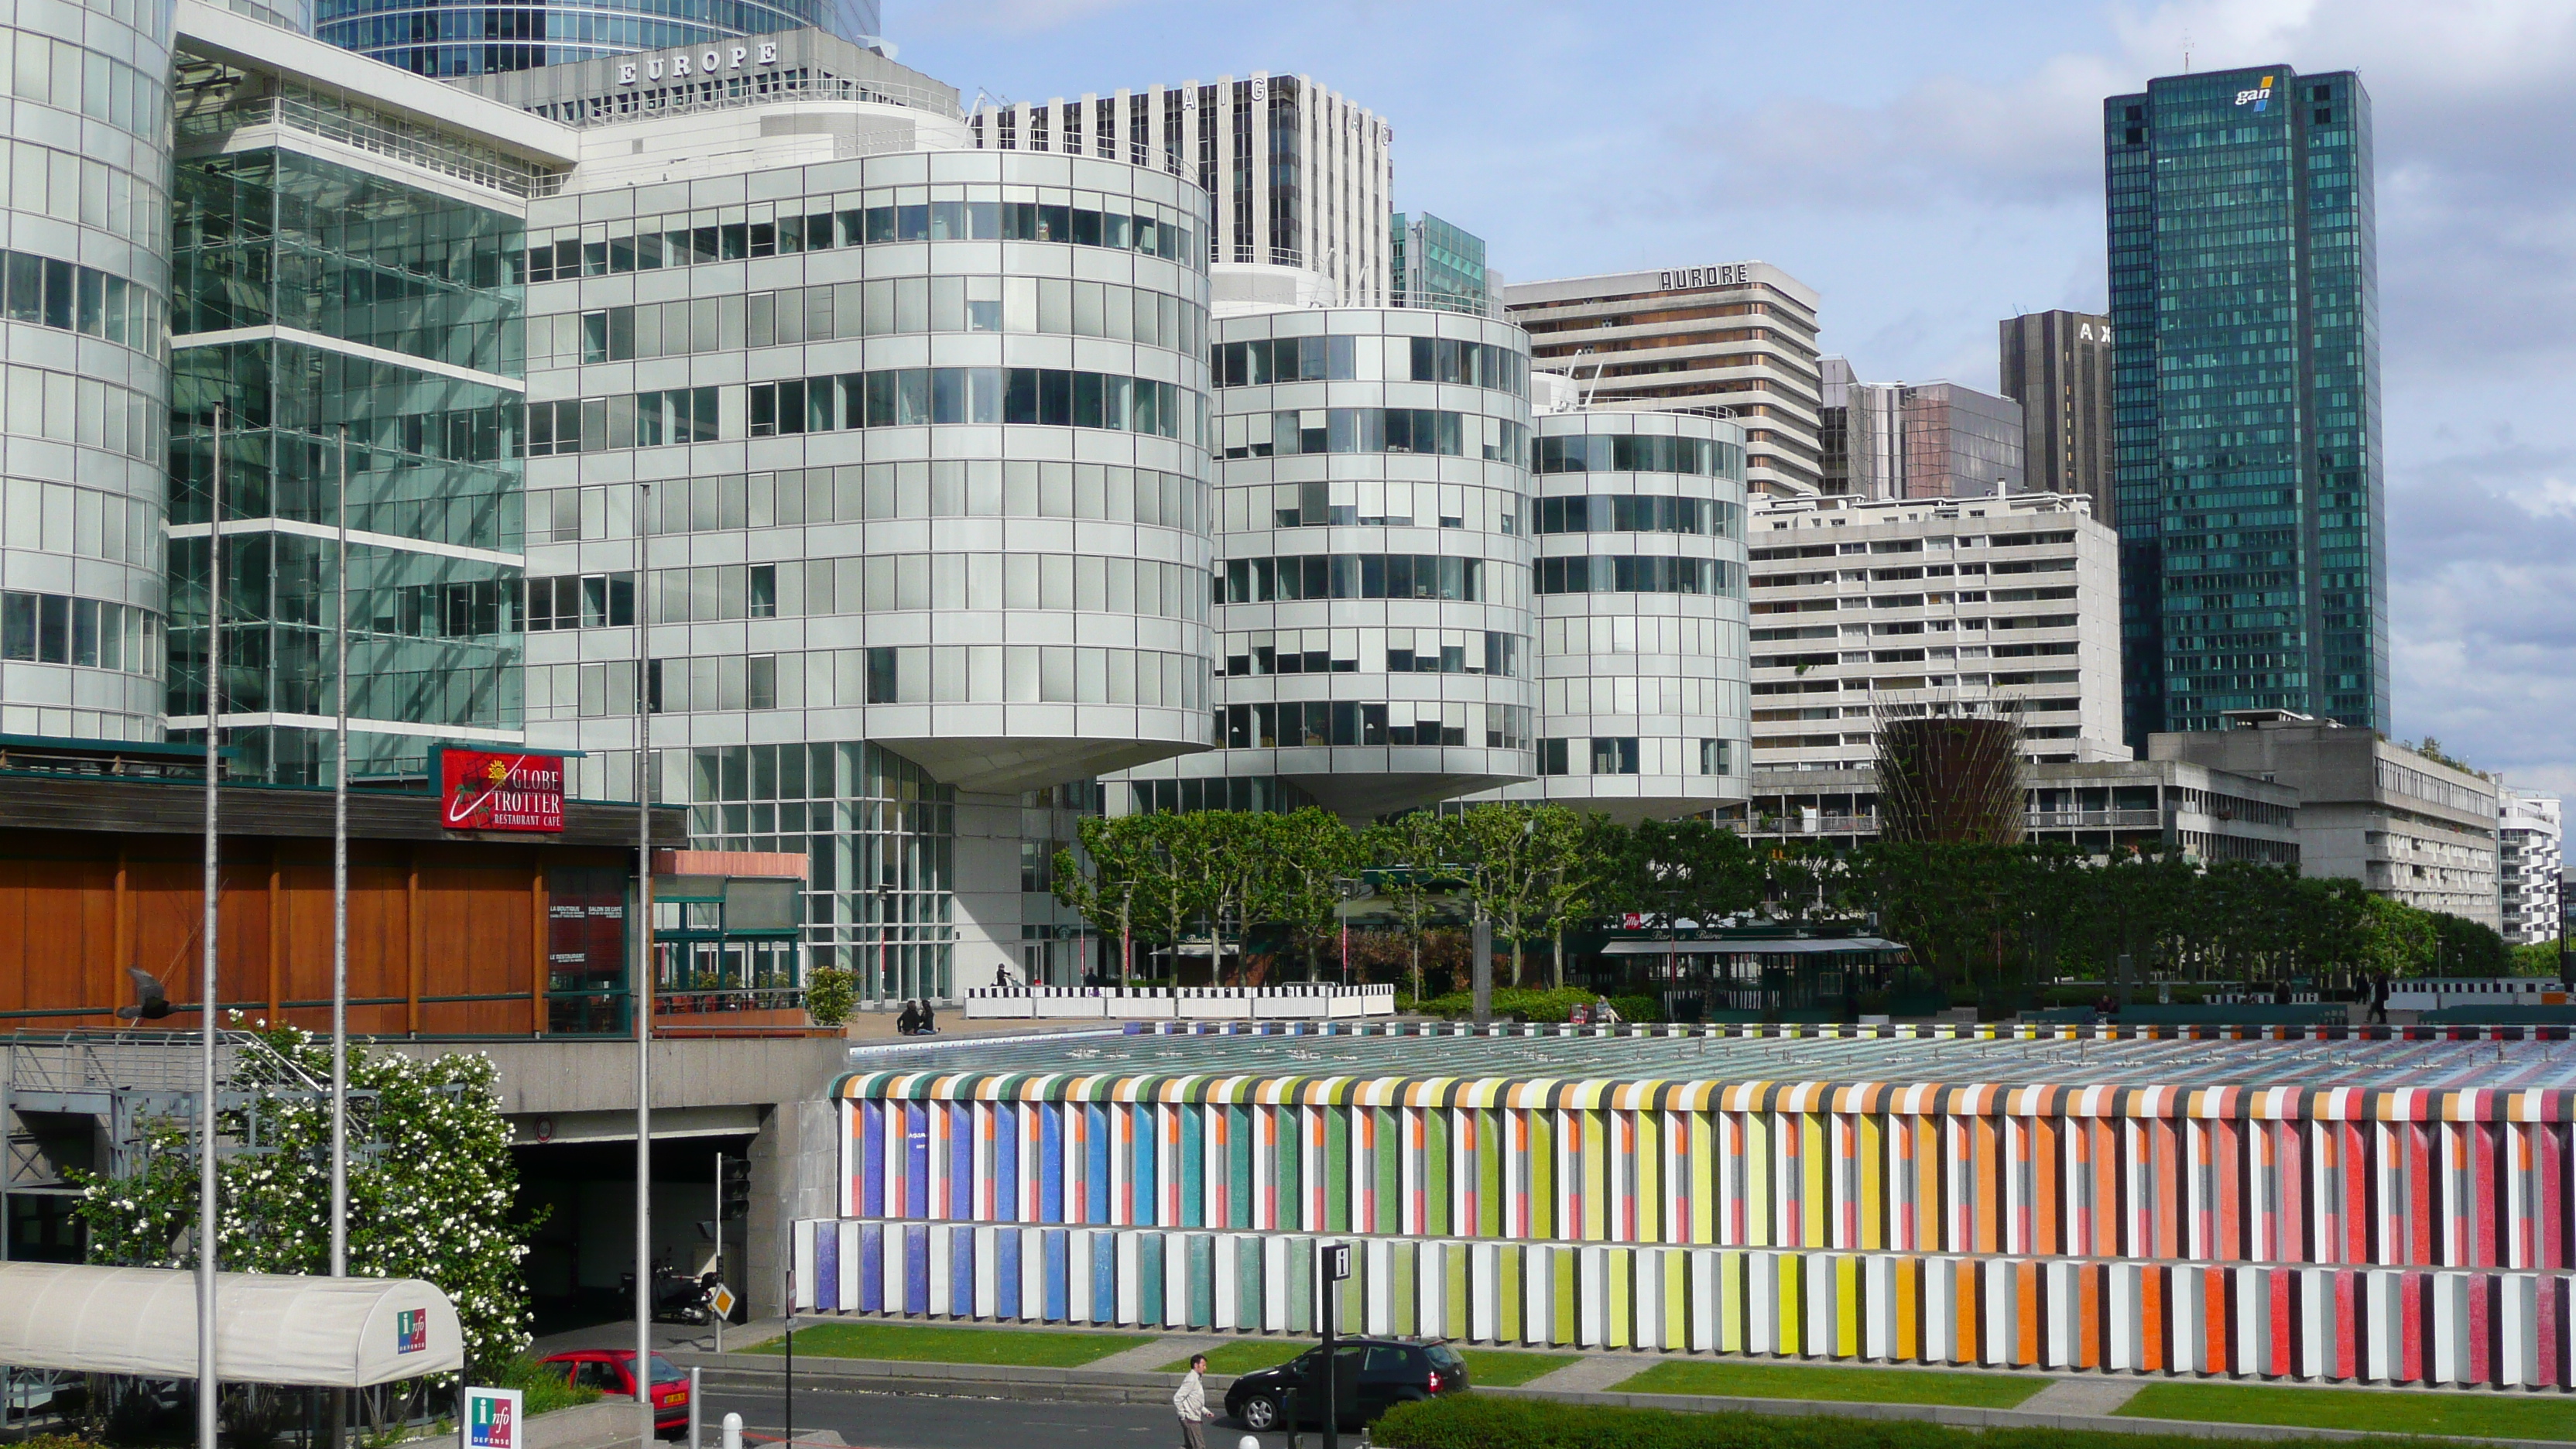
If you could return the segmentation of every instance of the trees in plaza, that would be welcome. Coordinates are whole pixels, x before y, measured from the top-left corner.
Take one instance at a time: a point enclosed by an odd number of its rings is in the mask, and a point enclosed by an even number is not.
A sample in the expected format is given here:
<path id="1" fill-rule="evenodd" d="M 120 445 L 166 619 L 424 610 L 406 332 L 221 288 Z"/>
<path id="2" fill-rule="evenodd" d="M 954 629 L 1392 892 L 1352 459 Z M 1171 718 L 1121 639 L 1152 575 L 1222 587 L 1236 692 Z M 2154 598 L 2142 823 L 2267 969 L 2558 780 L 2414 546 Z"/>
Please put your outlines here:
<path id="1" fill-rule="evenodd" d="M 2490 928 L 2369 894 L 2357 881 L 2303 877 L 2293 868 L 2242 861 L 2198 862 L 2158 842 L 2091 857 L 2062 842 L 1882 840 L 1839 851 L 1817 840 L 1749 841 L 1708 820 L 1646 821 L 1630 828 L 1559 806 L 1513 802 L 1407 814 L 1356 830 L 1324 811 L 1153 813 L 1083 822 L 1080 850 L 1058 853 L 1054 888 L 1104 936 L 1144 936 L 1171 951 L 1206 941 L 1219 980 L 1244 979 L 1225 962 L 1265 955 L 1312 980 L 1352 897 L 1374 893 L 1373 917 L 1396 926 L 1405 944 L 1405 974 L 1420 995 L 1424 937 L 1484 914 L 1509 957 L 1508 981 L 1522 981 L 1531 943 L 1556 939 L 1551 978 L 1563 984 L 1565 938 L 1620 925 L 1662 932 L 1720 922 L 1825 923 L 1906 943 L 1917 971 L 1948 991 L 2011 992 L 2070 977 L 2111 981 L 2126 956 L 2140 979 L 2240 982 L 2445 974 L 2506 974 L 2520 964 Z M 1366 957 L 1385 962 L 1388 942 L 1373 939 Z"/>

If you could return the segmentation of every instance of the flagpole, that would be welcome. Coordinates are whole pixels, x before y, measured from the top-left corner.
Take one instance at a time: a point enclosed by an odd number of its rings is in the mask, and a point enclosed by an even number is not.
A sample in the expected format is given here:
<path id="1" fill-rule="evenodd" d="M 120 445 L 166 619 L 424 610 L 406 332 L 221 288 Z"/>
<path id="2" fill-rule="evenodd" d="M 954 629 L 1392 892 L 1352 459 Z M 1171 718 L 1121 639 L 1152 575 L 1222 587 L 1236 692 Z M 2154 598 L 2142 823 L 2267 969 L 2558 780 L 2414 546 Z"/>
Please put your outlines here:
<path id="1" fill-rule="evenodd" d="M 336 764 L 334 793 L 333 889 L 332 1106 L 330 1181 L 330 1275 L 347 1277 L 347 1161 L 348 945 L 349 627 L 348 439 L 346 424 L 340 425 L 338 440 L 336 671 Z"/>
<path id="2" fill-rule="evenodd" d="M 219 856 L 219 716 L 221 701 L 221 525 L 223 474 L 223 406 L 218 402 L 212 416 L 212 452 L 208 538 L 206 653 L 205 657 L 203 905 L 200 1001 L 201 1050 L 197 1132 L 198 1166 L 198 1387 L 197 1424 L 199 1449 L 217 1449 L 219 1384 L 216 1373 L 218 1237 L 218 1175 L 216 1158 Z"/>
<path id="3" fill-rule="evenodd" d="M 639 483 L 636 519 L 637 565 L 633 622 L 637 644 L 636 706 L 637 872 L 634 975 L 636 1116 L 635 1205 L 636 1358 L 633 1370 L 641 1421 L 638 1436 L 643 1449 L 656 1449 L 651 1383 L 653 1270 L 651 1259 L 650 1185 L 651 1181 L 650 1030 L 654 999 L 650 834 L 651 773 L 649 743 L 650 690 L 648 621 L 644 606 L 649 595 L 648 535 L 651 485 Z"/>

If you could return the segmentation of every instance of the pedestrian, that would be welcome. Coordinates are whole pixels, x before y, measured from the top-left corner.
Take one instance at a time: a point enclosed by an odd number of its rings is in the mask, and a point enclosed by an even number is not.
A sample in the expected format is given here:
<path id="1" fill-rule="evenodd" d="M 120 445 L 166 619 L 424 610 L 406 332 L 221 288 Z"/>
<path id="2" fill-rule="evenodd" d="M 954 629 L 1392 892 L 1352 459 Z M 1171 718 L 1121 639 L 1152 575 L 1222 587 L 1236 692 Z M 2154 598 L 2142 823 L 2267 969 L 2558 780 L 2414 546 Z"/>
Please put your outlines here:
<path id="1" fill-rule="evenodd" d="M 2387 1005 L 2389 994 L 2389 982 L 2384 972 L 2372 976 L 2370 984 L 2370 1020 L 2378 1024 L 2388 1024 Z"/>
<path id="2" fill-rule="evenodd" d="M 1014 984 L 1012 977 L 1006 963 L 996 966 L 995 988 L 1008 989 Z"/>
<path id="3" fill-rule="evenodd" d="M 1183 1449 L 1205 1449 L 1202 1425 L 1213 1419 L 1207 1408 L 1206 1394 L 1202 1376 L 1209 1362 L 1204 1354 L 1194 1354 L 1190 1359 L 1189 1370 L 1176 1389 L 1172 1400 L 1180 1425 Z"/>

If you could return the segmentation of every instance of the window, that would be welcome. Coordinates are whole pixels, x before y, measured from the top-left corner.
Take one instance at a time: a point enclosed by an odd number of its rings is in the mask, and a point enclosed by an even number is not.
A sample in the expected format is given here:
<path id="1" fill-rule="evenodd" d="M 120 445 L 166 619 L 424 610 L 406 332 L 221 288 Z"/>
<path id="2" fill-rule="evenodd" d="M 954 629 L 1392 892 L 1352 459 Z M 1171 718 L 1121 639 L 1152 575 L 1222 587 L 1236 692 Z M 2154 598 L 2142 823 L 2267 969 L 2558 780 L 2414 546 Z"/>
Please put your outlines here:
<path id="1" fill-rule="evenodd" d="M 1591 740 L 1590 773 L 1597 775 L 1633 775 L 1639 773 L 1640 741 L 1635 737 L 1596 737 Z"/>
<path id="2" fill-rule="evenodd" d="M 1568 740 L 1564 738 L 1542 738 L 1537 743 L 1538 773 L 1543 776 L 1560 776 L 1568 774 Z"/>
<path id="3" fill-rule="evenodd" d="M 1702 775 L 1723 776 L 1731 773 L 1731 742 L 1721 739 L 1701 739 L 1699 743 L 1699 771 Z"/>

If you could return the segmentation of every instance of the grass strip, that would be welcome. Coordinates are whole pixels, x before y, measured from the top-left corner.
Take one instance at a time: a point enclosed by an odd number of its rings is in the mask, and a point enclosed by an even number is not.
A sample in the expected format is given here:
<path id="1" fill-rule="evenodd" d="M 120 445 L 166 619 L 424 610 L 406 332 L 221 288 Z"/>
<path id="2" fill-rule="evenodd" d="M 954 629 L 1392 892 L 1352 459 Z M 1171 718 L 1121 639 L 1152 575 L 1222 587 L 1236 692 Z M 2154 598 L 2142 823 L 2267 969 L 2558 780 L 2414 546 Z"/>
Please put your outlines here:
<path id="1" fill-rule="evenodd" d="M 1579 1355 L 1479 1349 L 1458 1350 L 1468 1366 L 1470 1384 L 1481 1387 L 1519 1386 L 1578 1359 Z M 1205 1351 L 1209 1360 L 1208 1372 L 1213 1375 L 1237 1376 L 1285 1364 L 1314 1345 L 1305 1342 L 1272 1340 L 1228 1343 Z M 1188 1371 L 1187 1357 L 1160 1366 L 1159 1372 L 1180 1373 Z"/>
<path id="2" fill-rule="evenodd" d="M 944 1326 L 861 1323 L 833 1323 L 798 1329 L 795 1348 L 800 1355 L 886 1360 L 1033 1367 L 1076 1367 L 1155 1340 L 1159 1335 L 1050 1331 L 994 1330 Z M 748 1351 L 769 1354 L 784 1354 L 784 1338 L 766 1342 Z"/>
<path id="3" fill-rule="evenodd" d="M 2049 1380 L 2037 1376 L 1772 1364 L 1755 1362 L 1666 1362 L 1656 1365 L 1614 1387 L 1617 1392 L 1753 1397 L 1839 1402 L 1909 1403 L 1988 1408 L 2012 1408 L 2045 1387 Z"/>
<path id="4" fill-rule="evenodd" d="M 2576 1405 L 2562 1395 L 2530 1396 L 2475 1393 L 2221 1384 L 2172 1383 L 2147 1385 L 2116 1411 L 2118 1416 L 2275 1425 L 2375 1432 L 2576 1441 Z"/>

